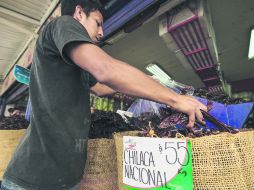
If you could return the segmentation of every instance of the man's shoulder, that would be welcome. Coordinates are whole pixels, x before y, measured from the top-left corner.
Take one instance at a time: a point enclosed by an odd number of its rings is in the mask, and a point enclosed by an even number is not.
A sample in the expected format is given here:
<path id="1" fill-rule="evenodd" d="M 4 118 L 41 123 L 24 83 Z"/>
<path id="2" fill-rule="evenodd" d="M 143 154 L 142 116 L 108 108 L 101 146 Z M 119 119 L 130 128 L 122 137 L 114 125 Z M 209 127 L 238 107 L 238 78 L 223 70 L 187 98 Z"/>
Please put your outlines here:
<path id="1" fill-rule="evenodd" d="M 64 16 L 57 17 L 55 20 L 59 22 L 74 22 L 75 20 L 72 16 L 66 15 L 62 15 Z"/>
<path id="2" fill-rule="evenodd" d="M 49 23 L 50 24 L 54 25 L 55 24 L 59 25 L 60 23 L 60 25 L 71 24 L 69 23 L 74 24 L 78 23 L 77 22 L 72 16 L 64 15 L 65 16 L 61 16 L 56 18 Z"/>
<path id="3" fill-rule="evenodd" d="M 75 29 L 80 31 L 84 30 L 83 26 L 75 19 L 71 16 L 66 15 L 58 17 L 51 21 L 48 25 L 49 30 L 60 31 L 64 31 L 68 28 L 74 30 L 75 30 Z"/>
<path id="4" fill-rule="evenodd" d="M 49 22 L 48 25 L 54 25 L 64 23 L 70 23 L 75 22 L 75 19 L 74 18 L 70 16 L 64 15 L 65 16 L 61 16 L 57 17 Z"/>

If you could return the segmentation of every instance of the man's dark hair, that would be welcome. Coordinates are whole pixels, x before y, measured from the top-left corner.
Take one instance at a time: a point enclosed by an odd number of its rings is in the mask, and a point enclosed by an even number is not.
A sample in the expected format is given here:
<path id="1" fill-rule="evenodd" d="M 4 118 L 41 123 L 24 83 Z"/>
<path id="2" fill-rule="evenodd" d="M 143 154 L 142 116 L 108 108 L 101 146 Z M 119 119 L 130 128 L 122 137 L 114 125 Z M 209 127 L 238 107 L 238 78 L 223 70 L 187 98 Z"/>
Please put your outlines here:
<path id="1" fill-rule="evenodd" d="M 89 16 L 91 12 L 99 10 L 97 11 L 100 11 L 102 15 L 103 13 L 103 9 L 101 4 L 99 0 L 62 0 L 61 3 L 61 15 L 68 15 L 73 16 L 73 15 L 75 11 L 76 6 L 79 5 L 82 7 L 87 17 L 88 16 Z"/>

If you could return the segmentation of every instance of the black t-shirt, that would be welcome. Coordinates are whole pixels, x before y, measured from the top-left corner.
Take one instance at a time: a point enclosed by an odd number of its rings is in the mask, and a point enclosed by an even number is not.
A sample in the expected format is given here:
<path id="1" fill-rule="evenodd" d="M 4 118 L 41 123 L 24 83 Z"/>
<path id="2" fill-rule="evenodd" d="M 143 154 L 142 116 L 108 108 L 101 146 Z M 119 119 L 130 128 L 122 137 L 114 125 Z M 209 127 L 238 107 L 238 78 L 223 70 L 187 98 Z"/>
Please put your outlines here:
<path id="1" fill-rule="evenodd" d="M 30 93 L 32 114 L 31 117 L 31 123 L 19 145 L 3 177 L 17 184 L 31 190 L 48 190 L 67 189 L 77 183 L 82 177 L 85 165 L 86 157 L 87 138 L 90 126 L 90 104 L 89 100 L 90 86 L 95 85 L 96 81 L 89 73 L 81 69 L 71 61 L 64 52 L 64 48 L 68 43 L 76 42 L 93 43 L 86 30 L 80 23 L 70 16 L 61 16 L 48 24 L 41 33 L 37 41 L 31 69 L 30 82 Z"/>

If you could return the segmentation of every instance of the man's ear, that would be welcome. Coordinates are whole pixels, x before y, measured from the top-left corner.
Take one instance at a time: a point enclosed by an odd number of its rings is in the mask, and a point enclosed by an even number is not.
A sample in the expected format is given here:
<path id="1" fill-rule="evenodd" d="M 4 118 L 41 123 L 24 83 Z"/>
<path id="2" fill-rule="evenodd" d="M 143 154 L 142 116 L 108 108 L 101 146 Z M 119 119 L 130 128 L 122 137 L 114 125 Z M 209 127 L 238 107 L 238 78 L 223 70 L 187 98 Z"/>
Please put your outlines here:
<path id="1" fill-rule="evenodd" d="M 77 21 L 81 21 L 82 19 L 83 16 L 84 18 L 85 14 L 84 15 L 83 10 L 81 6 L 79 5 L 78 4 L 75 8 L 75 12 L 74 12 L 73 16 Z"/>

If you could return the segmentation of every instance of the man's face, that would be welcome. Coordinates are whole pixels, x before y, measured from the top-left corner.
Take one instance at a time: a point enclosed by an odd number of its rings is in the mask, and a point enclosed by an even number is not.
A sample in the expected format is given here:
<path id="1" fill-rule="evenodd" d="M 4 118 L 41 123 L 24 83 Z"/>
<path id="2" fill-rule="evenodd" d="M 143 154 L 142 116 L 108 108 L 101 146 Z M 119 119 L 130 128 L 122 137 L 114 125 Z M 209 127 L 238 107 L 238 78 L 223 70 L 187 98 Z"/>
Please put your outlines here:
<path id="1" fill-rule="evenodd" d="M 81 18 L 80 22 L 86 29 L 90 37 L 93 41 L 94 42 L 98 42 L 102 39 L 103 35 L 103 27 L 102 29 L 103 23 L 103 17 L 101 13 L 97 10 L 89 13 L 91 14 L 88 16 L 82 11 L 83 12 L 82 19 Z"/>

